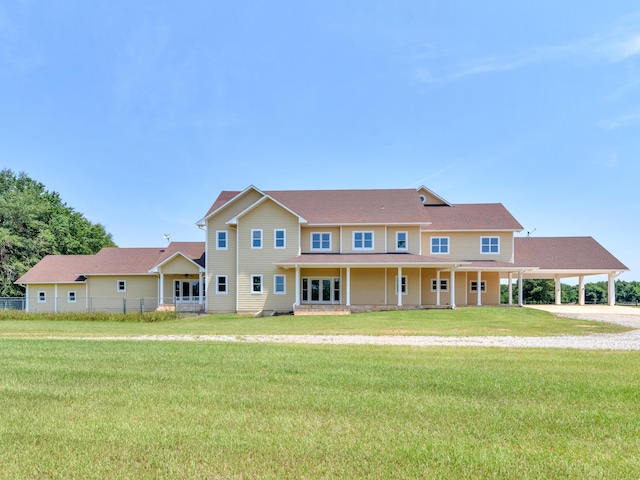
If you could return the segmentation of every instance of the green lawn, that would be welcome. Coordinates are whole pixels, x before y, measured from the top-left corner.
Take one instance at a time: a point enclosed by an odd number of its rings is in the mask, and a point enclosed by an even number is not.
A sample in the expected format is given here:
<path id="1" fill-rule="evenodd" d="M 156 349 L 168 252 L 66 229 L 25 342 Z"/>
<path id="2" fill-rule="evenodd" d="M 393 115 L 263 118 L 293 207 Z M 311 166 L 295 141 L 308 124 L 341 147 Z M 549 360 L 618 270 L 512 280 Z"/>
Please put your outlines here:
<path id="1" fill-rule="evenodd" d="M 180 342 L 13 339 L 0 339 L 0 478 L 102 479 L 271 478 L 378 478 L 465 479 L 510 478 L 527 479 L 584 478 L 639 479 L 640 464 L 640 352 L 503 349 L 232 344 Z"/>
<path id="2" fill-rule="evenodd" d="M 10 312 L 0 312 L 0 338 L 4 337 L 138 335 L 167 335 L 172 334 L 211 335 L 290 334 L 319 334 L 411 335 L 472 336 L 500 335 L 529 336 L 577 335 L 591 333 L 611 333 L 627 331 L 625 327 L 599 322 L 562 318 L 543 311 L 524 308 L 484 307 L 467 307 L 454 310 L 435 310 L 384 312 L 343 316 L 284 316 L 261 318 L 237 315 L 213 315 L 189 318 L 146 316 L 140 322 L 138 314 L 126 316 L 131 321 L 123 322 L 123 315 L 99 316 L 33 315 Z M 113 321 L 97 321 L 106 318 Z"/>

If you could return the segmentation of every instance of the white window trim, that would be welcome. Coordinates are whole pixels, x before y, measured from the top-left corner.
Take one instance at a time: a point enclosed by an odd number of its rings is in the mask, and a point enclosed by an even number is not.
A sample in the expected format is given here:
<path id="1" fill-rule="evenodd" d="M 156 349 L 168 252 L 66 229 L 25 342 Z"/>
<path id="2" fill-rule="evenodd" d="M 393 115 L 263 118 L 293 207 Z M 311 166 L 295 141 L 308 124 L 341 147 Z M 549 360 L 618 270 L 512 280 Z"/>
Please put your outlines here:
<path id="1" fill-rule="evenodd" d="M 255 295 L 259 295 L 263 293 L 264 289 L 264 285 L 263 276 L 262 274 L 251 274 L 250 279 L 251 279 L 250 286 L 251 294 Z M 254 278 L 257 278 L 256 277 L 260 278 L 260 291 L 254 291 Z"/>
<path id="2" fill-rule="evenodd" d="M 449 255 L 451 250 L 451 246 L 450 237 L 446 236 L 431 236 L 429 246 L 430 250 L 430 254 L 435 255 Z M 440 251 L 434 252 L 433 240 L 435 239 L 446 239 L 447 241 L 447 252 L 442 252 Z M 439 242 L 439 247 L 438 245 L 439 250 L 440 250 L 442 246 Z"/>
<path id="3" fill-rule="evenodd" d="M 355 250 L 361 251 L 363 250 L 370 251 L 374 250 L 375 246 L 374 239 L 374 231 L 354 231 L 352 235 L 352 249 Z M 356 239 L 356 234 L 362 234 L 362 241 L 363 247 L 355 247 Z M 364 247 L 365 241 L 365 234 L 371 233 L 371 247 Z"/>
<path id="4" fill-rule="evenodd" d="M 403 274 L 402 278 L 404 281 L 405 291 L 401 294 L 406 296 L 408 293 L 408 277 L 404 275 Z M 399 289 L 398 288 L 398 277 L 396 274 L 395 279 L 395 283 L 396 287 L 395 294 L 397 295 Z"/>
<path id="5" fill-rule="evenodd" d="M 331 232 L 311 232 L 310 237 L 310 250 L 318 252 L 319 251 L 331 251 L 332 249 L 332 236 Z M 314 248 L 313 245 L 313 236 L 316 235 L 320 235 L 320 247 L 318 248 Z M 329 247 L 327 248 L 323 248 L 322 245 L 323 241 L 322 240 L 322 236 L 324 235 L 328 235 L 329 237 Z"/>
<path id="6" fill-rule="evenodd" d="M 76 291 L 68 291 L 67 294 L 67 303 L 76 303 L 77 301 L 77 295 Z M 72 296 L 73 298 L 73 299 L 71 298 Z"/>
<path id="7" fill-rule="evenodd" d="M 275 274 L 274 277 L 274 294 L 281 295 L 287 294 L 286 293 L 286 275 L 280 274 Z M 277 283 L 276 279 L 281 276 L 283 280 L 283 291 L 277 291 L 276 286 L 277 288 Z"/>
<path id="8" fill-rule="evenodd" d="M 226 230 L 220 230 L 216 231 L 216 250 L 228 250 L 228 231 Z M 218 235 L 222 233 L 224 234 L 224 240 L 225 246 L 220 248 L 219 243 L 220 239 Z"/>
<path id="9" fill-rule="evenodd" d="M 285 249 L 286 247 L 286 229 L 275 229 L 274 232 L 274 248 L 277 249 Z M 277 246 L 277 232 L 283 232 L 283 246 Z"/>
<path id="10" fill-rule="evenodd" d="M 500 237 L 498 236 L 484 236 L 480 237 L 480 254 L 483 255 L 496 255 L 500 254 Z M 491 239 L 497 239 L 497 243 L 498 251 L 496 252 L 483 252 L 483 247 L 482 243 L 484 239 L 489 239 L 489 248 L 491 248 Z"/>
<path id="11" fill-rule="evenodd" d="M 46 299 L 47 295 L 46 296 L 46 291 L 38 291 L 38 295 L 37 298 L 38 303 L 46 303 Z"/>
<path id="12" fill-rule="evenodd" d="M 116 287 L 116 291 L 119 293 L 126 293 L 126 280 L 117 280 Z M 123 287 L 121 289 L 120 286 L 121 282 L 123 285 Z"/>
<path id="13" fill-rule="evenodd" d="M 216 282 L 215 293 L 218 295 L 227 295 L 229 290 L 228 275 L 216 275 Z M 222 278 L 226 279 L 225 280 L 224 284 L 225 286 L 225 290 L 221 292 L 220 290 L 219 292 L 219 279 L 221 279 Z"/>
<path id="14" fill-rule="evenodd" d="M 445 278 L 441 278 L 440 280 L 441 284 L 440 292 L 444 293 L 448 293 L 449 291 L 449 279 Z M 431 280 L 431 292 L 437 292 L 437 279 L 433 278 Z M 445 288 L 442 287 L 443 284 L 445 284 Z M 433 286 L 436 285 L 435 287 Z"/>
<path id="15" fill-rule="evenodd" d="M 252 249 L 262 249 L 263 247 L 263 230 L 261 229 L 252 229 L 251 231 L 251 235 L 250 244 Z M 259 232 L 260 234 L 259 238 L 260 240 L 260 245 L 258 246 L 254 246 L 254 234 L 255 232 Z"/>
<path id="16" fill-rule="evenodd" d="M 477 280 L 474 280 L 470 281 L 470 287 L 469 285 L 470 291 L 469 289 L 470 293 L 477 293 Z M 486 282 L 485 280 L 481 280 L 481 293 L 486 293 Z M 474 283 L 476 285 L 476 289 L 474 291 L 473 287 Z"/>
<path id="17" fill-rule="evenodd" d="M 408 251 L 409 236 L 407 231 L 397 231 L 396 234 L 396 251 Z M 400 247 L 398 246 L 399 242 L 399 235 L 404 233 L 405 237 L 405 247 Z"/>

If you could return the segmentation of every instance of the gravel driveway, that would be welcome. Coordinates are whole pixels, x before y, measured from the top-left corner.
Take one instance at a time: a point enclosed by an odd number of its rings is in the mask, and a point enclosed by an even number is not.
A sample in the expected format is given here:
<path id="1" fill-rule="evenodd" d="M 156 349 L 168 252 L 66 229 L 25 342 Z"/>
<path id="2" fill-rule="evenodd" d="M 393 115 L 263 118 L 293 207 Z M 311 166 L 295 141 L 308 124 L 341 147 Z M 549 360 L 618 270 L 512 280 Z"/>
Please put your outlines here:
<path id="1" fill-rule="evenodd" d="M 561 316 L 614 323 L 635 328 L 633 331 L 616 334 L 594 334 L 578 336 L 569 335 L 550 337 L 514 337 L 510 336 L 468 337 L 404 336 L 331 335 L 207 335 L 143 336 L 128 338 L 133 340 L 211 341 L 224 342 L 317 344 L 350 345 L 386 345 L 423 347 L 432 346 L 464 346 L 518 348 L 552 348 L 575 349 L 640 350 L 640 309 L 628 307 L 574 306 L 554 306 L 530 307 L 546 310 Z M 122 337 L 113 337 L 114 340 L 122 340 Z"/>

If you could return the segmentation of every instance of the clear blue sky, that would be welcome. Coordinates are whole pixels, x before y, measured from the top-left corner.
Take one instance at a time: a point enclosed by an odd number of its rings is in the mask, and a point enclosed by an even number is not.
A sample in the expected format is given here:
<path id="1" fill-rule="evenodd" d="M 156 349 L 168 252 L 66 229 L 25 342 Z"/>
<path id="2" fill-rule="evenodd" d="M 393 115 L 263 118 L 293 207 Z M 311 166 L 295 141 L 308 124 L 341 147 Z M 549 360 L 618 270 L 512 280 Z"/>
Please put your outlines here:
<path id="1" fill-rule="evenodd" d="M 92 221 L 102 223 L 121 247 L 165 245 L 164 232 L 177 241 L 205 240 L 196 225 L 221 190 L 241 190 L 252 184 L 262 189 L 327 188 L 398 188 L 425 185 L 453 203 L 502 202 L 534 236 L 593 236 L 633 270 L 619 278 L 640 280 L 640 4 L 634 1 L 599 2 L 557 1 L 518 2 L 371 1 L 95 1 L 38 2 L 0 0 L 0 166 L 25 173 L 61 194 L 64 201 Z"/>

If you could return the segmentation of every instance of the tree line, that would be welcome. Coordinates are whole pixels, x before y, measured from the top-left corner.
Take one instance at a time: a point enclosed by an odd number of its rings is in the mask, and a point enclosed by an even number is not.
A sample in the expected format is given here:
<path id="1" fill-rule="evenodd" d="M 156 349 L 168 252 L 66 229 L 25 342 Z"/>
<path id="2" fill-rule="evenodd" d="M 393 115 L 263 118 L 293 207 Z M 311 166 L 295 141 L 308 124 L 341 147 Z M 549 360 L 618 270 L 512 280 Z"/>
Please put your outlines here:
<path id="1" fill-rule="evenodd" d="M 24 172 L 17 174 L 7 168 L 0 171 L 0 296 L 11 297 L 24 295 L 23 289 L 13 283 L 46 255 L 94 254 L 104 247 L 115 247 L 112 237 L 101 224 L 95 224 L 86 219 L 83 215 L 64 203 L 57 192 L 48 191 L 43 184 L 32 179 Z"/>
<path id="2" fill-rule="evenodd" d="M 550 304 L 555 302 L 555 281 L 551 279 L 524 279 L 523 284 L 523 297 L 524 303 L 535 304 Z M 635 304 L 640 302 L 640 282 L 617 280 L 615 284 L 615 302 L 622 304 Z M 608 281 L 585 283 L 585 304 L 608 304 Z M 579 295 L 579 285 L 569 285 L 561 283 L 561 303 L 578 303 Z M 508 304 L 508 285 L 501 285 L 501 303 Z M 518 287 L 516 281 L 513 287 L 513 302 L 518 303 Z"/>

